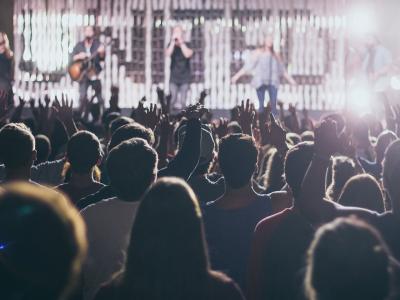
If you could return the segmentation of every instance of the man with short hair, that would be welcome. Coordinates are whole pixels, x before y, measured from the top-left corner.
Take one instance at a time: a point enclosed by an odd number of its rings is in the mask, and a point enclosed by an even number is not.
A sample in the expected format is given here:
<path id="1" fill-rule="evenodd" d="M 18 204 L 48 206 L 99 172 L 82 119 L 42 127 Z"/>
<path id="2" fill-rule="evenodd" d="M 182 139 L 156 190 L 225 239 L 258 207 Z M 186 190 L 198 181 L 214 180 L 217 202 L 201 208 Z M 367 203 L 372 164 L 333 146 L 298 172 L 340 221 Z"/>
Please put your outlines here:
<path id="1" fill-rule="evenodd" d="M 252 137 L 244 134 L 232 134 L 223 138 L 220 143 L 218 157 L 220 169 L 225 179 L 226 190 L 224 194 L 216 200 L 208 203 L 204 210 L 204 220 L 212 267 L 225 272 L 234 279 L 237 283 L 243 287 L 247 265 L 247 260 L 250 252 L 251 238 L 256 224 L 263 218 L 271 214 L 273 210 L 269 195 L 261 195 L 254 191 L 252 184 L 252 177 L 257 168 L 258 150 Z"/>
<path id="2" fill-rule="evenodd" d="M 141 197 L 146 190 L 157 178 L 157 167 L 158 157 L 156 152 L 145 140 L 138 138 L 133 138 L 118 145 L 110 151 L 106 164 L 111 186 L 116 196 L 89 206 L 81 212 L 87 226 L 87 233 L 89 245 L 89 252 L 88 259 L 83 271 L 83 287 L 84 299 L 92 299 L 102 283 L 110 279 L 112 274 L 120 270 L 125 261 L 124 253 L 128 244 L 131 229 Z"/>
<path id="3" fill-rule="evenodd" d="M 36 159 L 37 153 L 35 149 L 35 139 L 28 127 L 22 123 L 10 123 L 1 128 L 0 133 L 0 160 L 5 166 L 5 176 L 4 181 L 30 181 L 31 175 L 31 167 Z"/>

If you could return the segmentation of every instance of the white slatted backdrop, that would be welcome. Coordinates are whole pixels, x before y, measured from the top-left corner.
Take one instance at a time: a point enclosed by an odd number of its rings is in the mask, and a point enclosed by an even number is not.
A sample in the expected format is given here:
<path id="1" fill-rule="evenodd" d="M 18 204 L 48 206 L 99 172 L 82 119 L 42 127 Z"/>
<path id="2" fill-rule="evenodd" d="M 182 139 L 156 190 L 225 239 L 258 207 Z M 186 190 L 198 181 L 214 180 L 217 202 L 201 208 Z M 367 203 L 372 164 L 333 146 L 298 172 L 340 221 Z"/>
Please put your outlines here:
<path id="1" fill-rule="evenodd" d="M 261 43 L 266 34 L 273 34 L 275 42 L 275 50 L 280 53 L 289 71 L 297 80 L 298 86 L 281 85 L 279 97 L 284 102 L 298 103 L 299 108 L 305 106 L 316 110 L 341 108 L 344 104 L 345 76 L 345 0 L 152 0 L 15 0 L 14 30 L 16 61 L 16 93 L 25 97 L 40 96 L 47 91 L 52 95 L 66 91 L 77 100 L 77 84 L 72 82 L 66 74 L 70 54 L 74 46 L 82 37 L 82 27 L 88 24 L 98 26 L 101 42 L 114 41 L 106 49 L 106 57 L 101 77 L 105 99 L 110 98 L 110 86 L 115 85 L 120 87 L 121 107 L 134 106 L 143 95 L 152 100 L 156 99 L 155 91 L 157 86 L 168 88 L 169 72 L 169 60 L 164 58 L 164 48 L 169 41 L 172 26 L 178 22 L 187 30 L 187 37 L 196 52 L 192 60 L 193 77 L 188 102 L 194 102 L 203 88 L 210 89 L 210 95 L 207 99 L 209 107 L 216 109 L 230 109 L 240 100 L 248 97 L 255 98 L 255 93 L 245 78 L 236 85 L 230 85 L 230 78 L 243 64 L 250 50 Z"/>

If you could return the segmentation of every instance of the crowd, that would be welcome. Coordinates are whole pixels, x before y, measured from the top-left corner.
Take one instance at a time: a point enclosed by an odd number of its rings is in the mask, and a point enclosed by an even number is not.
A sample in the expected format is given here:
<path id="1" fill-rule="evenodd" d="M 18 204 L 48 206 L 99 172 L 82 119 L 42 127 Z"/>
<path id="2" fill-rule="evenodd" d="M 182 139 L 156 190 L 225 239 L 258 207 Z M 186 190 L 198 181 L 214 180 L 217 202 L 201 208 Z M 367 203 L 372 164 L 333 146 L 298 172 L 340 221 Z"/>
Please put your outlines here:
<path id="1" fill-rule="evenodd" d="M 151 105 L 143 98 L 128 118 L 122 115 L 118 102 L 118 89 L 114 87 L 108 108 L 103 113 L 99 104 L 88 101 L 83 109 L 75 111 L 68 97 L 29 100 L 30 109 L 22 98 L 15 107 L 9 104 L 7 91 L 0 91 L 0 179 L 0 298 L 10 300 L 40 299 L 45 300 L 109 300 L 250 299 L 375 300 L 400 299 L 400 237 L 400 108 L 384 100 L 385 117 L 382 121 L 371 115 L 358 117 L 345 112 L 327 114 L 319 120 L 312 120 L 305 108 L 301 113 L 293 104 L 286 110 L 281 102 L 277 113 L 267 107 L 257 112 L 249 99 L 231 110 L 231 119 L 215 119 L 204 106 L 205 92 L 197 102 L 176 115 L 168 115 L 169 98 L 161 89 Z"/>

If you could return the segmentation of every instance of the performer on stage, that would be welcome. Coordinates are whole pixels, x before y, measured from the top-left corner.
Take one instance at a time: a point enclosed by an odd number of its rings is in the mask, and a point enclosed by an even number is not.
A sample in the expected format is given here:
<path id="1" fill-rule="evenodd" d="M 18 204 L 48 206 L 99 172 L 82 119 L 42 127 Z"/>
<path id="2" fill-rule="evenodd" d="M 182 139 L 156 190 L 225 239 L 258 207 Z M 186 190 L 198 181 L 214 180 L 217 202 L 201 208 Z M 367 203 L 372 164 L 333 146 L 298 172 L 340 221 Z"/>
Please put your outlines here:
<path id="1" fill-rule="evenodd" d="M 6 33 L 0 31 L 0 90 L 8 91 L 8 105 L 13 105 L 13 96 L 12 85 L 14 78 L 14 57 L 13 53 L 10 48 L 9 41 Z"/>
<path id="2" fill-rule="evenodd" d="M 183 28 L 180 26 L 175 26 L 173 29 L 171 42 L 169 44 L 165 52 L 167 57 L 171 57 L 170 74 L 170 84 L 171 102 L 173 106 L 174 110 L 181 109 L 186 106 L 186 99 L 189 88 L 191 76 L 190 65 L 190 59 L 193 55 L 193 51 L 185 42 L 183 38 Z"/>
<path id="3" fill-rule="evenodd" d="M 80 103 L 81 109 L 84 105 L 87 100 L 87 90 L 91 85 L 99 102 L 103 107 L 104 102 L 102 96 L 102 88 L 101 83 L 98 76 L 102 69 L 100 61 L 104 60 L 105 54 L 105 49 L 99 40 L 95 38 L 95 31 L 94 27 L 90 26 L 86 26 L 84 29 L 84 33 L 85 39 L 77 44 L 74 48 L 72 54 L 73 61 L 84 60 L 88 58 L 93 57 L 93 61 L 92 68 L 90 68 L 79 82 L 79 87 Z"/>
<path id="4" fill-rule="evenodd" d="M 390 76 L 388 76 L 392 68 L 393 62 L 392 56 L 389 50 L 382 45 L 376 36 L 372 35 L 368 35 L 366 39 L 366 49 L 363 56 L 362 65 L 362 71 L 368 82 L 370 87 L 372 87 L 372 92 L 378 93 L 381 92 L 385 92 L 389 88 L 390 84 Z"/>
<path id="5" fill-rule="evenodd" d="M 274 50 L 272 37 L 268 35 L 263 46 L 253 51 L 249 60 L 245 64 L 232 78 L 232 83 L 236 83 L 244 74 L 251 74 L 253 78 L 251 84 L 256 90 L 259 103 L 259 111 L 262 111 L 264 107 L 265 93 L 267 91 L 269 95 L 272 113 L 277 116 L 277 110 L 276 106 L 279 83 L 282 76 L 290 83 L 294 85 L 296 84 L 295 80 L 287 73 L 279 57 Z"/>

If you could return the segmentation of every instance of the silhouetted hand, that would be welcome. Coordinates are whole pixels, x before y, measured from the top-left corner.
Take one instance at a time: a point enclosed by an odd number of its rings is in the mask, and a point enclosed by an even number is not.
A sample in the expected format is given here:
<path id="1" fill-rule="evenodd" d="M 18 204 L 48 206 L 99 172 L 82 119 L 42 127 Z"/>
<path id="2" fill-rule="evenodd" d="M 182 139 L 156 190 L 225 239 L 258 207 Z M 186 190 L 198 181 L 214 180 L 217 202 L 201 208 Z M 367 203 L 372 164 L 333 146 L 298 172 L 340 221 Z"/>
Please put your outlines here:
<path id="1" fill-rule="evenodd" d="M 204 105 L 205 101 L 206 96 L 207 98 L 208 93 L 209 92 L 205 89 L 201 91 L 200 95 L 199 100 L 198 102 L 203 105 Z"/>
<path id="2" fill-rule="evenodd" d="M 147 109 L 145 109 L 145 113 L 144 117 L 145 117 L 143 125 L 154 130 L 157 125 L 160 121 L 161 117 L 161 113 L 156 104 L 150 104 L 150 107 Z"/>
<path id="3" fill-rule="evenodd" d="M 238 121 L 241 126 L 243 131 L 245 134 L 252 135 L 252 125 L 255 115 L 255 109 L 253 104 L 251 104 L 249 99 L 247 99 L 246 102 L 242 101 L 240 106 L 239 107 L 239 119 Z"/>
<path id="4" fill-rule="evenodd" d="M 198 103 L 191 105 L 186 109 L 183 112 L 183 114 L 188 120 L 193 119 L 199 119 L 208 111 L 202 104 Z"/>
<path id="5" fill-rule="evenodd" d="M 62 95 L 61 102 L 59 101 L 57 97 L 55 97 L 55 100 L 53 104 L 53 108 L 56 114 L 56 116 L 60 121 L 64 123 L 64 122 L 69 121 L 73 119 L 73 102 L 72 100 L 68 100 L 66 96 Z"/>
<path id="6" fill-rule="evenodd" d="M 278 123 L 275 119 L 274 115 L 270 112 L 269 119 L 269 123 L 267 123 L 266 138 L 270 144 L 276 147 L 279 151 L 283 151 L 287 150 L 286 139 L 286 132 Z"/>
<path id="7" fill-rule="evenodd" d="M 341 150 L 341 145 L 344 143 L 340 139 L 337 133 L 337 129 L 336 122 L 330 119 L 321 122 L 315 129 L 315 138 L 314 140 L 315 154 L 321 157 L 329 158 L 331 156 Z"/>

